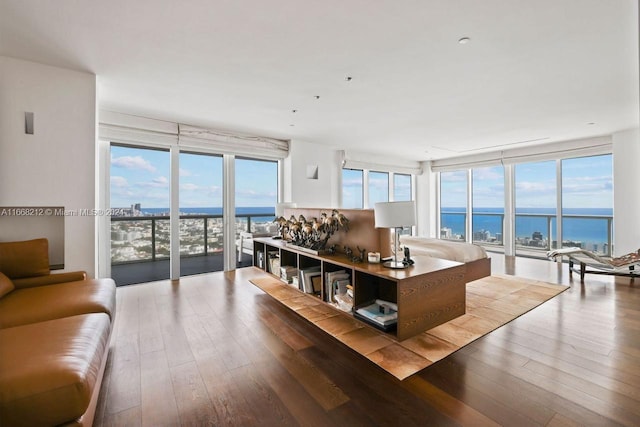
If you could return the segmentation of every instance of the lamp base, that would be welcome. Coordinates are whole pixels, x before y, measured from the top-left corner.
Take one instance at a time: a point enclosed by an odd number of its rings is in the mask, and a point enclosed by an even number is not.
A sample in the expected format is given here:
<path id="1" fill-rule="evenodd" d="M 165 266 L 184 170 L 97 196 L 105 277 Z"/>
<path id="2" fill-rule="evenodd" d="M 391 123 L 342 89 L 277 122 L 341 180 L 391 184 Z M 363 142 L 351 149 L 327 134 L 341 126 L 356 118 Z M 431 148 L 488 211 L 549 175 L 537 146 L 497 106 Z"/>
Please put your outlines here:
<path id="1" fill-rule="evenodd" d="M 388 261 L 384 263 L 383 262 L 383 266 L 388 268 L 397 269 L 401 269 L 408 268 L 409 266 L 400 261 Z"/>

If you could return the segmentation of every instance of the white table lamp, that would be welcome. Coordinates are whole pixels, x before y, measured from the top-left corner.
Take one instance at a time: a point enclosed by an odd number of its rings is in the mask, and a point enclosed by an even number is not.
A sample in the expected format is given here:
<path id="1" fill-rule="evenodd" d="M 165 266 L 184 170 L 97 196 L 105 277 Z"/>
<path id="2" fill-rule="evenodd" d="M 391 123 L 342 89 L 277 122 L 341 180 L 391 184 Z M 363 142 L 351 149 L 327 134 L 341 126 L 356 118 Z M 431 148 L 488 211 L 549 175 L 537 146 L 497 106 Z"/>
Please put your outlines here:
<path id="1" fill-rule="evenodd" d="M 382 264 L 386 267 L 393 268 L 405 268 L 409 266 L 398 260 L 397 254 L 398 250 L 398 229 L 407 226 L 412 226 L 416 224 L 416 210 L 414 201 L 405 201 L 401 202 L 382 202 L 376 203 L 374 207 L 375 228 L 394 228 L 394 260 Z"/>

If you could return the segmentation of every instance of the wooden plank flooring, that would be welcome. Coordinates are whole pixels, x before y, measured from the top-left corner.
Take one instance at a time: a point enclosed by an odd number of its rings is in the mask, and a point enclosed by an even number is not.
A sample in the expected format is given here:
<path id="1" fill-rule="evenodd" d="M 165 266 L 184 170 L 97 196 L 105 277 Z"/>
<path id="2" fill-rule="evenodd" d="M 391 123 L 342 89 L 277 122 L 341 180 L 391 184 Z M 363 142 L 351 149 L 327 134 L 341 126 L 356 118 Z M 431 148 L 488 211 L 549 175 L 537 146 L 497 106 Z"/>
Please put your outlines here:
<path id="1" fill-rule="evenodd" d="M 117 288 L 116 322 L 95 421 L 96 426 L 203 426 L 207 425 L 314 426 L 431 425 L 506 426 L 640 425 L 640 280 L 587 275 L 583 286 L 576 275 L 571 281 L 566 266 L 543 260 L 509 258 L 492 253 L 492 272 L 569 285 L 571 289 L 401 382 L 296 314 L 248 282 L 257 273 L 252 269 L 187 277 L 175 282 L 163 281 Z"/>

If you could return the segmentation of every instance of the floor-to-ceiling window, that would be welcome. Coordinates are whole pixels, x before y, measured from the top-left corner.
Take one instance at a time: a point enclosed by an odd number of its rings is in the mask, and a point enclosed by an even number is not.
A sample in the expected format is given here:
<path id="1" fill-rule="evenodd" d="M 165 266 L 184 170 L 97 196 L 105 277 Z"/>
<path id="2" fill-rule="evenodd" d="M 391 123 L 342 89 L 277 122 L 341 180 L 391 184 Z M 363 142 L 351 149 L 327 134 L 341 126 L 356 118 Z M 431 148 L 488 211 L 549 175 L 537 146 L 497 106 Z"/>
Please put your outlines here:
<path id="1" fill-rule="evenodd" d="M 612 155 L 595 156 L 575 158 L 562 160 L 562 247 L 578 247 L 606 255 L 611 253 L 612 226 L 613 212 L 613 176 Z"/>
<path id="2" fill-rule="evenodd" d="M 110 222 L 111 274 L 119 285 L 166 279 L 170 277 L 171 261 L 171 215 L 180 216 L 177 229 L 179 238 L 180 276 L 222 270 L 225 266 L 225 250 L 238 251 L 238 256 L 243 257 L 237 241 L 241 231 L 266 235 L 277 228 L 273 225 L 274 209 L 278 195 L 278 161 L 236 157 L 234 161 L 235 179 L 236 233 L 233 248 L 225 248 L 223 215 L 224 211 L 223 194 L 225 186 L 223 156 L 193 151 L 182 151 L 175 158 L 179 166 L 178 193 L 172 196 L 178 200 L 178 211 L 171 212 L 170 176 L 172 158 L 169 150 L 110 144 L 110 172 L 109 205 L 115 213 Z M 251 251 L 247 250 L 239 266 L 252 265 Z"/>
<path id="3" fill-rule="evenodd" d="M 529 255 L 536 255 L 548 250 L 553 246 L 556 239 L 557 186 L 556 171 L 556 161 L 542 161 L 544 162 L 524 163 L 515 165 L 515 242 L 516 254 Z"/>
<path id="4" fill-rule="evenodd" d="M 363 187 L 364 183 L 363 178 L 363 170 L 344 168 L 342 171 L 342 207 L 346 209 L 362 209 L 364 205 L 363 196 Z"/>
<path id="5" fill-rule="evenodd" d="M 221 156 L 186 152 L 181 152 L 179 160 L 179 173 L 180 249 L 181 262 L 180 271 L 180 276 L 223 270 L 223 208 L 222 193 L 224 184 L 223 179 L 223 160 Z"/>
<path id="6" fill-rule="evenodd" d="M 118 285 L 169 278 L 169 255 L 170 251 L 169 234 L 169 200 L 170 156 L 168 150 L 163 150 L 124 146 L 113 144 L 110 147 L 110 205 L 113 213 L 110 224 L 111 242 L 111 270 L 112 276 Z"/>
<path id="7" fill-rule="evenodd" d="M 411 175 L 405 174 L 395 173 L 393 177 L 393 189 L 394 201 L 408 201 L 412 200 L 412 180 Z"/>
<path id="8" fill-rule="evenodd" d="M 383 172 L 370 171 L 368 175 L 369 203 L 369 208 L 374 208 L 376 202 L 389 202 L 389 173 Z"/>
<path id="9" fill-rule="evenodd" d="M 278 162 L 274 161 L 245 158 L 235 158 L 235 170 L 236 240 L 238 266 L 252 265 L 253 259 L 252 243 L 250 238 L 254 236 L 272 236 L 277 234 L 278 227 L 273 223 L 275 212 L 275 207 L 278 201 Z"/>
<path id="10" fill-rule="evenodd" d="M 609 256 L 612 250 L 613 198 L 613 179 L 612 154 L 530 162 L 517 162 L 513 164 L 511 178 L 508 183 L 513 190 L 513 201 L 504 209 L 508 201 L 505 192 L 505 170 L 504 166 L 482 167 L 454 171 L 440 172 L 440 199 L 441 239 L 465 240 L 464 232 L 470 225 L 473 232 L 472 241 L 489 247 L 504 244 L 506 219 L 514 225 L 512 242 L 517 255 L 545 257 L 547 251 L 560 247 L 578 247 Z M 465 203 L 471 187 L 472 206 L 468 210 Z M 466 216 L 470 210 L 472 214 L 471 220 Z"/>
<path id="11" fill-rule="evenodd" d="M 451 240 L 466 240 L 467 202 L 468 175 L 466 170 L 460 170 L 458 171 L 442 172 L 440 175 L 440 238 Z"/>
<path id="12" fill-rule="evenodd" d="M 474 168 L 472 171 L 472 242 L 487 245 L 503 245 L 504 225 L 504 170 L 503 166 L 492 166 L 494 167 Z"/>

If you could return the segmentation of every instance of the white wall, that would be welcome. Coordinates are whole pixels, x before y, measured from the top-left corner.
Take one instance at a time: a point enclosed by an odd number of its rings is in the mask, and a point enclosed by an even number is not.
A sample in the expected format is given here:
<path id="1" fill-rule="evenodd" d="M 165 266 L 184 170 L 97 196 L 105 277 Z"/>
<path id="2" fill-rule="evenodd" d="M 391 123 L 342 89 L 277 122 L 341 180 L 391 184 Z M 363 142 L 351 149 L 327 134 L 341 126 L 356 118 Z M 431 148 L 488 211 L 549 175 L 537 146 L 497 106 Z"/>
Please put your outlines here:
<path id="1" fill-rule="evenodd" d="M 289 156 L 283 161 L 285 170 L 283 176 L 285 177 L 283 201 L 296 203 L 298 207 L 323 208 L 330 208 L 339 207 L 341 202 L 340 192 L 342 175 L 339 152 L 330 147 L 298 140 L 291 141 Z M 311 179 L 307 177 L 308 168 L 315 166 L 318 168 L 317 179 Z"/>
<path id="2" fill-rule="evenodd" d="M 58 68 L 6 57 L 0 57 L 0 206 L 64 206 L 66 210 L 92 209 L 95 205 L 96 83 L 95 75 Z M 65 216 L 65 271 L 84 270 L 93 278 L 95 263 L 95 218 L 91 216 Z M 24 133 L 24 112 L 34 112 L 35 131 L 32 136 Z"/>
<path id="3" fill-rule="evenodd" d="M 640 246 L 640 191 L 637 186 L 640 181 L 640 129 L 634 129 L 613 134 L 614 190 L 614 255 L 619 256 L 637 250 Z"/>

